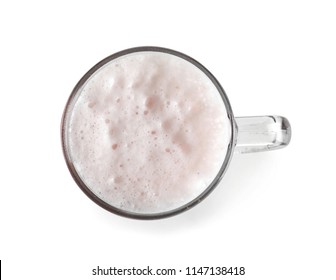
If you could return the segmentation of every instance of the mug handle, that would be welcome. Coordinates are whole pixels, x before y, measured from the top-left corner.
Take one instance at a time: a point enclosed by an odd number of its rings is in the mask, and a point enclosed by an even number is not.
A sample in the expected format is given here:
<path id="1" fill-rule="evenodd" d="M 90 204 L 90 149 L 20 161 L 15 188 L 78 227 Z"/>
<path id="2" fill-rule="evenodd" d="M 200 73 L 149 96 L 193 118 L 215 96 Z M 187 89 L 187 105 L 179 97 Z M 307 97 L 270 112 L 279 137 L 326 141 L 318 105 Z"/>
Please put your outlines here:
<path id="1" fill-rule="evenodd" d="M 278 149 L 286 147 L 289 143 L 291 138 L 291 127 L 289 122 L 286 118 L 279 116 L 254 116 L 252 117 L 235 117 L 236 126 L 237 132 L 237 141 L 236 145 L 235 152 L 242 153 L 251 153 L 255 152 L 268 151 Z"/>

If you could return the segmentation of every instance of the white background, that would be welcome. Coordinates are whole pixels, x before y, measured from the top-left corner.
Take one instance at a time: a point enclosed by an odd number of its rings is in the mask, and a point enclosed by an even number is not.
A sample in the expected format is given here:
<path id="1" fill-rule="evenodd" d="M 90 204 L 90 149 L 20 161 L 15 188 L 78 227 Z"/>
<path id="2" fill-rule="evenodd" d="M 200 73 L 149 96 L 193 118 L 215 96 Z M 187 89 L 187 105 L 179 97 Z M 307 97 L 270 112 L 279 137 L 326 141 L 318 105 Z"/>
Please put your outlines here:
<path id="1" fill-rule="evenodd" d="M 151 266 L 184 269 L 188 266 L 246 266 L 246 276 L 227 277 L 227 279 L 336 279 L 336 204 L 335 153 L 336 35 L 336 5 L 334 1 L 75 1 L 32 1 L 1 1 L 0 8 L 1 140 L 0 221 L 0 255 L 3 279 L 100 279 L 91 275 L 92 268 L 114 266 L 122 268 Z M 62 155 L 59 129 L 63 109 L 71 90 L 84 73 L 99 60 L 122 49 L 143 45 L 153 45 L 167 47 L 186 53 L 204 64 L 220 81 L 227 93 L 236 116 L 271 114 L 284 115 L 290 120 L 293 132 L 292 141 L 286 149 L 267 153 L 235 155 L 223 181 L 205 201 L 188 212 L 172 218 L 156 221 L 139 221 L 118 217 L 98 207 L 82 193 L 69 174 Z M 160 278 L 116 277 L 114 279 L 164 279 Z M 181 274 L 166 279 L 187 279 Z M 204 277 L 194 279 L 223 279 L 217 276 Z"/>

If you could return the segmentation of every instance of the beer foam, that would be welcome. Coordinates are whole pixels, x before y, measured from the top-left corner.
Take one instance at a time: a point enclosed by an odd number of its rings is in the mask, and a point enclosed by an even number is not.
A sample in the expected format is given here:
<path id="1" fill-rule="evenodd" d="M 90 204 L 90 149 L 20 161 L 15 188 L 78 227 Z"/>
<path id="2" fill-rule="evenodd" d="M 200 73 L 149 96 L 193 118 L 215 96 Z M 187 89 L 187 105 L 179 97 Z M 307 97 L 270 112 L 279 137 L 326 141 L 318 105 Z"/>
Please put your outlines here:
<path id="1" fill-rule="evenodd" d="M 198 197 L 211 183 L 219 172 L 225 158 L 231 134 L 231 128 L 224 103 L 217 89 L 210 79 L 198 68 L 187 60 L 168 53 L 144 51 L 127 54 L 112 60 L 96 71 L 78 91 L 69 119 L 67 129 L 68 153 L 79 176 L 89 189 L 102 200 L 113 206 L 129 212 L 143 214 L 155 214 L 175 209 Z"/>

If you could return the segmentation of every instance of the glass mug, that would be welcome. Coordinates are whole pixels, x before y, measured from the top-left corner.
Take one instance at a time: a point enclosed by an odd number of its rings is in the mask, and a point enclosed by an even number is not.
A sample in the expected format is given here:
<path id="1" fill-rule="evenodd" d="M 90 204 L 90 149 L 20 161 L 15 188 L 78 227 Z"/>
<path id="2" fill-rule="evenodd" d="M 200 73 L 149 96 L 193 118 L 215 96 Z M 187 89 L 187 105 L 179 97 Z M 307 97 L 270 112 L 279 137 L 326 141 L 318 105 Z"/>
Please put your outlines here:
<path id="1" fill-rule="evenodd" d="M 284 147 L 290 142 L 291 134 L 290 124 L 286 118 L 278 116 L 234 117 L 227 95 L 215 77 L 203 66 L 191 57 L 176 51 L 159 47 L 138 47 L 121 51 L 102 60 L 86 73 L 73 90 L 66 105 L 62 118 L 61 131 L 62 148 L 67 165 L 73 178 L 85 194 L 96 203 L 108 211 L 126 217 L 140 219 L 156 219 L 168 217 L 186 211 L 200 202 L 213 191 L 223 177 L 234 152 L 245 153 L 274 150 Z"/>

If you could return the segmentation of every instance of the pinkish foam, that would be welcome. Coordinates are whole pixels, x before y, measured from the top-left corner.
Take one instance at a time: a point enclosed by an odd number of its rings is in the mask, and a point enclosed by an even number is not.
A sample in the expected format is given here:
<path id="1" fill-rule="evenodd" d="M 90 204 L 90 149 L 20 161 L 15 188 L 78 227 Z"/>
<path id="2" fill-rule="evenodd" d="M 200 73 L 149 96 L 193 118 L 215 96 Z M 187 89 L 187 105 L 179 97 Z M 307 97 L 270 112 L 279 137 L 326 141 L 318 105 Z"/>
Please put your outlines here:
<path id="1" fill-rule="evenodd" d="M 207 76 L 190 62 L 173 55 L 155 52 L 140 52 L 126 55 L 112 61 L 97 71 L 79 91 L 79 96 L 74 106 L 69 120 L 68 133 L 69 153 L 77 172 L 88 187 L 100 198 L 113 206 L 136 213 L 159 213 L 177 208 L 197 197 L 207 188 L 217 174 L 225 158 L 230 137 L 230 125 L 224 104 L 216 88 Z"/>

